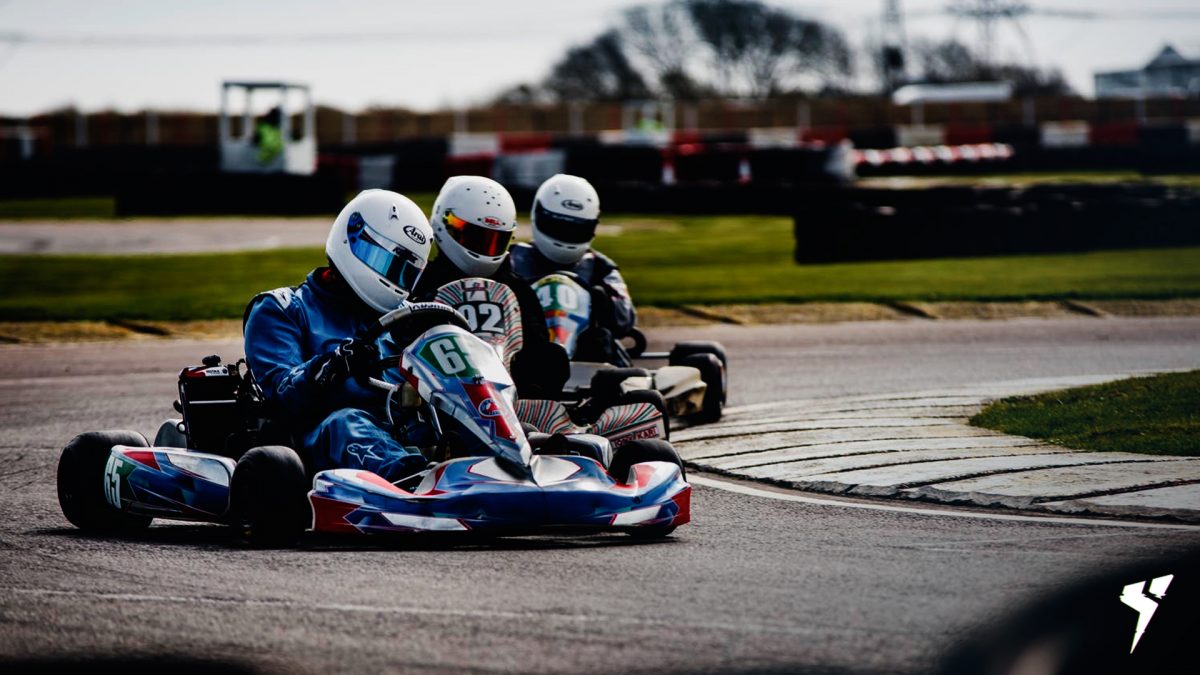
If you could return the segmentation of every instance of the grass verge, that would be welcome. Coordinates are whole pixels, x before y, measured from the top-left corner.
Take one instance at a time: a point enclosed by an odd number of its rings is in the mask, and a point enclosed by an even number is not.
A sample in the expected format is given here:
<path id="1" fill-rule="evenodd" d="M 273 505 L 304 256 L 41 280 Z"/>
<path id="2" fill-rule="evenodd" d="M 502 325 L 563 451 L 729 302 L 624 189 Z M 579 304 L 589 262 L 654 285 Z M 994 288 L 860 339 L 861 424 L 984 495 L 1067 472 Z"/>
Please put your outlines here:
<path id="1" fill-rule="evenodd" d="M 1200 298 L 1200 248 L 1154 249 L 1071 254 L 833 264 L 800 266 L 792 263 L 792 224 L 790 218 L 747 216 L 680 217 L 648 216 L 609 216 L 605 222 L 622 226 L 619 234 L 598 236 L 596 246 L 618 261 L 639 305 L 672 307 L 689 304 L 827 302 L 960 301 L 1011 301 L 1077 299 L 1106 300 Z M 158 256 L 0 255 L 0 320 L 19 321 L 140 319 L 145 320 L 191 320 L 240 317 L 247 300 L 261 290 L 298 283 L 307 271 L 324 262 L 323 252 L 316 248 Z"/>
<path id="2" fill-rule="evenodd" d="M 644 226 L 628 229 L 615 236 L 598 236 L 595 246 L 617 260 L 638 302 L 660 305 L 818 301 L 966 300 L 977 301 L 1006 301 L 1074 298 L 1100 299 L 1197 297 L 1200 293 L 1200 248 L 1092 252 L 1088 253 L 807 265 L 793 263 L 792 219 L 784 217 L 732 216 L 656 218 L 647 216 L 638 220 Z M 672 226 L 650 227 L 654 219 Z M 605 222 L 621 224 L 621 217 L 610 217 Z"/>
<path id="3" fill-rule="evenodd" d="M 93 219 L 112 219 L 116 216 L 115 197 L 71 197 L 66 198 L 16 199 L 0 199 L 0 220 Z"/>
<path id="4" fill-rule="evenodd" d="M 1128 452 L 1157 455 L 1200 456 L 1200 370 L 1129 379 L 1100 385 L 1076 388 L 1032 396 L 1006 399 L 992 404 L 970 419 L 971 424 L 1012 434 L 1042 439 L 1055 444 L 1083 450 Z"/>

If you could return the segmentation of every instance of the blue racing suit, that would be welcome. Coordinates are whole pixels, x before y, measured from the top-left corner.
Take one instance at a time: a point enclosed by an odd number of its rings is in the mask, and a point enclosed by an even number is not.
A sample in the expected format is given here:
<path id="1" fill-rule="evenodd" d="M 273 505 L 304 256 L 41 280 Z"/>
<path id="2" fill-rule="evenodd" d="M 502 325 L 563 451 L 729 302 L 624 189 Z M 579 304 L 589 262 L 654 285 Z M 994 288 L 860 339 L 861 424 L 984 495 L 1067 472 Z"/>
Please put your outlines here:
<path id="1" fill-rule="evenodd" d="M 356 468 L 371 471 L 392 482 L 422 470 L 427 462 L 415 447 L 407 447 L 395 439 L 386 421 L 386 402 L 380 392 L 366 388 L 350 377 L 323 387 L 316 382 L 317 373 L 345 338 L 361 335 L 380 315 L 367 307 L 331 269 L 315 269 L 299 287 L 276 289 L 256 296 L 247 310 L 244 334 L 246 359 L 268 402 L 284 418 L 318 471 L 335 468 Z"/>

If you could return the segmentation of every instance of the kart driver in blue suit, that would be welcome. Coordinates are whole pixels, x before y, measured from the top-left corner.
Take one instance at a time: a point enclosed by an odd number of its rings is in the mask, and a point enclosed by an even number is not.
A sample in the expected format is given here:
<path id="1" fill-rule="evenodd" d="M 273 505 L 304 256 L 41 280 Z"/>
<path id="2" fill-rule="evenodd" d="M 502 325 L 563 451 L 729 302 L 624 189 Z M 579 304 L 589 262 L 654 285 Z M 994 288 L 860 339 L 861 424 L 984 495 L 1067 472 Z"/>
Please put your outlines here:
<path id="1" fill-rule="evenodd" d="M 427 463 L 416 447 L 397 441 L 386 417 L 384 396 L 358 383 L 355 377 L 379 359 L 379 346 L 357 339 L 385 313 L 404 304 L 428 262 L 433 232 L 421 209 L 405 196 L 386 190 L 366 190 L 349 202 L 334 221 L 325 247 L 329 265 L 312 271 L 298 287 L 278 289 L 257 295 L 248 308 L 244 332 L 246 359 L 270 406 L 283 417 L 318 471 L 333 468 L 363 468 L 393 482 L 423 470 Z M 405 438 L 404 428 L 395 435 Z M 419 434 L 416 423 L 408 425 Z"/>
<path id="2" fill-rule="evenodd" d="M 576 360 L 608 362 L 620 365 L 615 348 L 615 341 L 629 334 L 635 326 L 636 312 L 627 287 L 614 261 L 591 247 L 600 218 L 599 196 L 593 186 L 584 178 L 558 173 L 542 183 L 535 195 L 531 212 L 533 243 L 516 244 L 509 253 L 514 274 L 532 283 L 550 274 L 566 272 L 573 274 L 590 293 L 592 300 L 591 325 L 580 336 L 575 356 Z"/>

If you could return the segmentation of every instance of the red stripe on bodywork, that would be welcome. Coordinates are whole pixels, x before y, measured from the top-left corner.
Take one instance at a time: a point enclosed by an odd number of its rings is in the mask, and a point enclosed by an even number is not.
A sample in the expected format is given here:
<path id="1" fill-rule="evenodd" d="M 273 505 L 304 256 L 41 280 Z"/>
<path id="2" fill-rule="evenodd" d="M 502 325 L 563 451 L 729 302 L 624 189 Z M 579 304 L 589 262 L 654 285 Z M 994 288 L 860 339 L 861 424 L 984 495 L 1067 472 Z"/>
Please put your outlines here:
<path id="1" fill-rule="evenodd" d="M 125 451 L 121 453 L 124 457 L 142 464 L 156 470 L 161 470 L 153 451 Z"/>
<path id="2" fill-rule="evenodd" d="M 448 466 L 444 464 L 435 470 L 434 479 L 431 489 L 422 493 L 416 493 L 420 496 L 435 496 L 445 494 L 445 491 L 438 489 L 437 486 Z"/>
<path id="3" fill-rule="evenodd" d="M 634 466 L 636 485 L 640 488 L 646 487 L 650 482 L 655 472 L 654 467 L 642 464 Z"/>
<path id="4" fill-rule="evenodd" d="M 676 526 L 682 525 L 690 522 L 690 505 L 691 487 L 687 486 L 672 498 L 678 509 L 677 513 L 671 521 L 671 525 Z"/>
<path id="5" fill-rule="evenodd" d="M 347 504 L 339 501 L 311 494 L 310 499 L 314 514 L 313 531 L 330 532 L 359 532 L 355 526 L 345 520 L 345 516 L 356 510 L 358 506 L 354 504 Z"/>
<path id="6" fill-rule="evenodd" d="M 405 495 L 412 494 L 402 490 L 384 479 L 375 473 L 368 471 L 360 471 L 355 475 L 359 479 L 389 491 Z"/>

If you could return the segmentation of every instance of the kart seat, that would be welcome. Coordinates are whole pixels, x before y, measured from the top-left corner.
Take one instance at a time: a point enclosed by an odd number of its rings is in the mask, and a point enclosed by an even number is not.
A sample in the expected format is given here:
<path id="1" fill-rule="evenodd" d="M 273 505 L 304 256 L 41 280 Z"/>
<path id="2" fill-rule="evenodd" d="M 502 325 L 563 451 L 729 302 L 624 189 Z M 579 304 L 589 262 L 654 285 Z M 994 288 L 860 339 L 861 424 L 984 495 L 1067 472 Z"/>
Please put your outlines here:
<path id="1" fill-rule="evenodd" d="M 564 348 L 557 343 L 530 341 L 515 355 L 511 365 L 511 372 L 518 389 L 518 397 L 526 399 L 561 400 L 563 396 L 563 390 L 570 376 L 570 360 Z"/>

